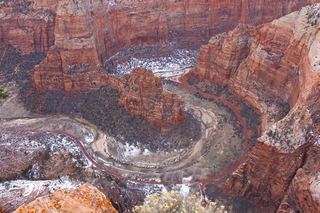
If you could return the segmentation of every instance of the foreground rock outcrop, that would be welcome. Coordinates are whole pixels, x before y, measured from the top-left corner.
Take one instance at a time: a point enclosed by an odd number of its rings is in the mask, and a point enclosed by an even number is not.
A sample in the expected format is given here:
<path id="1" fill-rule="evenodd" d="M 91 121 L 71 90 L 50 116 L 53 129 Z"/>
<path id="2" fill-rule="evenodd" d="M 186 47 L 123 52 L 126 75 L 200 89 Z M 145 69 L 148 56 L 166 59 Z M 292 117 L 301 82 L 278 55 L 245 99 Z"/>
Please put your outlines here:
<path id="1" fill-rule="evenodd" d="M 17 209 L 14 213 L 37 212 L 71 212 L 69 213 L 78 212 L 102 212 L 115 213 L 117 212 L 113 207 L 110 201 L 106 198 L 104 194 L 100 192 L 97 188 L 89 184 L 85 184 L 73 190 L 65 190 L 61 189 L 52 194 L 47 196 L 41 197 L 30 203 L 22 206 Z"/>
<path id="2" fill-rule="evenodd" d="M 272 208 L 279 205 L 293 179 L 299 179 L 298 169 L 304 165 L 304 158 L 310 146 L 318 141 L 320 137 L 319 118 L 320 81 L 319 58 L 319 26 L 318 21 L 320 4 L 316 4 L 302 9 L 275 21 L 254 28 L 246 25 L 240 25 L 230 32 L 218 35 L 212 38 L 208 45 L 202 46 L 197 67 L 188 74 L 201 79 L 207 79 L 225 87 L 255 108 L 262 115 L 262 128 L 264 132 L 248 157 L 247 161 L 234 172 L 224 185 L 226 191 L 239 197 L 247 199 L 260 206 Z M 313 200 L 318 200 L 318 193 L 309 193 Z M 299 203 L 303 212 L 310 212 L 304 207 L 308 204 Z M 290 107 L 289 113 L 283 112 L 285 104 Z M 320 170 L 319 165 L 311 169 Z M 297 193 L 299 193 L 298 187 L 295 187 Z"/>

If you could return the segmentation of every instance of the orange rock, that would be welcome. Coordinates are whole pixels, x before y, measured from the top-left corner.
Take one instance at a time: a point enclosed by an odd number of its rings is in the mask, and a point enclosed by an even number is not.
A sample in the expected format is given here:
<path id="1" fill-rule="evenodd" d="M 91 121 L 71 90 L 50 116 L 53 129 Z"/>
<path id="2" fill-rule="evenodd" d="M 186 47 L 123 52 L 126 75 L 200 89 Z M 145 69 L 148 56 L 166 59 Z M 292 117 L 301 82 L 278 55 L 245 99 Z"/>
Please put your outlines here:
<path id="1" fill-rule="evenodd" d="M 68 213 L 81 212 L 86 213 L 93 212 L 97 213 L 101 212 L 106 213 L 118 213 L 113 207 L 111 203 L 105 196 L 105 195 L 92 185 L 88 184 L 84 184 L 76 189 L 63 190 L 65 189 L 58 190 L 50 196 L 50 195 L 38 198 L 34 201 L 26 205 L 19 207 L 14 213 L 43 212 L 70 212 Z"/>
<path id="2" fill-rule="evenodd" d="M 4 7 L 0 6 L 0 47 L 3 47 L 7 45 L 11 45 L 16 48 L 20 50 L 24 54 L 28 54 L 36 52 L 44 52 L 48 51 L 49 47 L 54 44 L 54 36 L 55 18 L 54 13 L 48 11 L 41 8 L 31 10 L 28 6 L 23 4 L 28 4 L 27 2 L 23 2 L 18 6 Z M 23 12 L 19 12 L 20 9 Z"/>

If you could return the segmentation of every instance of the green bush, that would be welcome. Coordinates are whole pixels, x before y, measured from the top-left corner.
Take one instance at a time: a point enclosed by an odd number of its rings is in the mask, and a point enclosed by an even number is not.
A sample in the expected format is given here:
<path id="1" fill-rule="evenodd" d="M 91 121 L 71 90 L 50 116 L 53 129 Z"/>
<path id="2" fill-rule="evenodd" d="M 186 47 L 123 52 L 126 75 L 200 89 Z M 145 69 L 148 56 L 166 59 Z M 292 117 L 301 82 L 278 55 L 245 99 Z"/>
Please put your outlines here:
<path id="1" fill-rule="evenodd" d="M 5 86 L 5 85 L 0 84 L 0 100 L 7 98 L 10 94 L 9 92 L 4 90 Z"/>

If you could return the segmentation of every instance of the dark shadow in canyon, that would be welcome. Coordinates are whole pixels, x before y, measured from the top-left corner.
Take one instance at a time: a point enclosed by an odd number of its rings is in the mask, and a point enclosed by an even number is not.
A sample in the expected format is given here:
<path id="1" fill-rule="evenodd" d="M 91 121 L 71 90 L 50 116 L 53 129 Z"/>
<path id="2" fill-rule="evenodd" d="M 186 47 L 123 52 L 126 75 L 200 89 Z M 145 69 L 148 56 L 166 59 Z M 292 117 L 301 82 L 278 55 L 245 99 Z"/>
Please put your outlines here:
<path id="1" fill-rule="evenodd" d="M 1 83 L 3 82 L 7 82 L 14 81 L 19 84 L 28 79 L 30 79 L 30 75 L 29 71 L 36 65 L 40 63 L 45 57 L 45 53 L 41 52 L 36 52 L 31 54 L 25 55 L 22 56 L 21 52 L 17 49 L 10 45 L 8 45 L 5 47 L 0 48 L 0 77 Z"/>
<path id="2" fill-rule="evenodd" d="M 136 145 L 141 144 L 146 148 L 154 151 L 158 150 L 165 151 L 170 151 L 174 149 L 184 148 L 190 145 L 191 141 L 197 141 L 201 136 L 200 122 L 188 112 L 186 122 L 179 125 L 164 129 L 150 125 L 145 119 L 139 116 L 130 116 L 118 102 L 119 95 L 118 91 L 113 89 L 108 85 L 102 86 L 99 90 L 83 94 L 68 94 L 61 91 L 37 91 L 32 85 L 31 80 L 21 89 L 19 98 L 21 103 L 25 106 L 27 110 L 39 115 L 71 115 L 80 116 L 97 126 L 101 130 L 110 134 L 118 140 L 122 142 Z"/>

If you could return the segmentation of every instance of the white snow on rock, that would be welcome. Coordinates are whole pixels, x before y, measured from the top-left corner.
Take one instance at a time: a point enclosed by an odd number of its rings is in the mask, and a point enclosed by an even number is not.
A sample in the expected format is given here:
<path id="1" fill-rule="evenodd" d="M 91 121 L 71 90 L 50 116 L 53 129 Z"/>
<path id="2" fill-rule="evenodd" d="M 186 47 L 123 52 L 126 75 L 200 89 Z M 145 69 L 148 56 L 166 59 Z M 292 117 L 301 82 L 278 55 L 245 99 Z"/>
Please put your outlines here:
<path id="1" fill-rule="evenodd" d="M 186 197 L 189 195 L 190 191 L 190 187 L 186 184 L 182 184 L 180 190 L 181 193 Z"/>
<path id="2" fill-rule="evenodd" d="M 130 57 L 127 63 L 121 64 L 117 64 L 116 69 L 112 72 L 115 76 L 119 77 L 126 73 L 130 73 L 134 67 L 140 67 L 145 68 L 151 70 L 155 73 L 159 72 L 179 70 L 194 66 L 196 63 L 198 55 L 198 50 L 176 49 L 166 56 L 161 57 L 147 58 L 140 58 Z"/>
<path id="3" fill-rule="evenodd" d="M 73 189 L 78 187 L 84 183 L 70 181 L 67 177 L 63 177 L 58 180 L 49 180 L 35 181 L 23 180 L 7 181 L 0 184 L 0 206 L 10 212 L 14 210 L 20 206 L 30 202 L 34 200 L 38 197 L 46 195 L 51 194 L 60 189 Z"/>
<path id="4" fill-rule="evenodd" d="M 139 148 L 134 146 L 127 143 L 122 147 L 124 157 L 126 158 L 131 157 L 135 157 L 139 155 L 141 151 Z"/>

